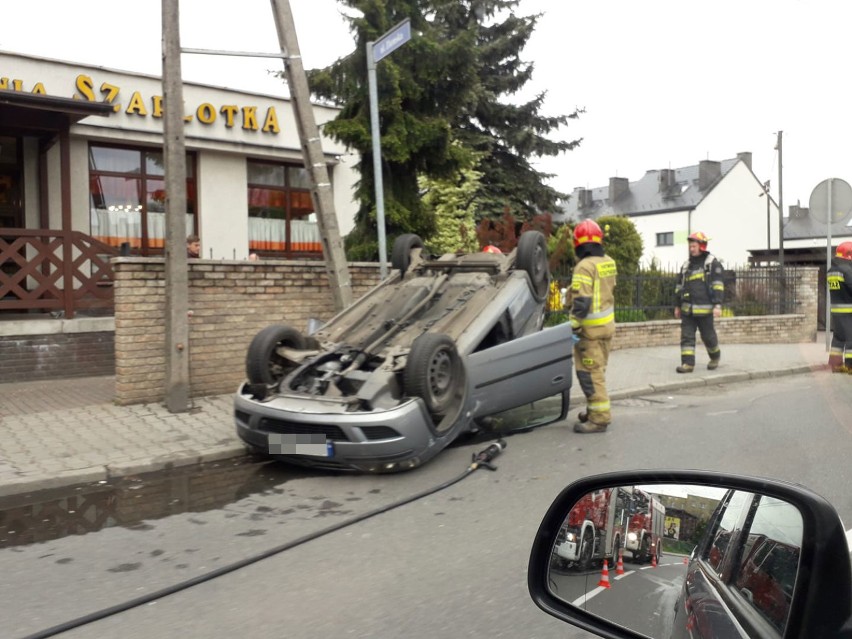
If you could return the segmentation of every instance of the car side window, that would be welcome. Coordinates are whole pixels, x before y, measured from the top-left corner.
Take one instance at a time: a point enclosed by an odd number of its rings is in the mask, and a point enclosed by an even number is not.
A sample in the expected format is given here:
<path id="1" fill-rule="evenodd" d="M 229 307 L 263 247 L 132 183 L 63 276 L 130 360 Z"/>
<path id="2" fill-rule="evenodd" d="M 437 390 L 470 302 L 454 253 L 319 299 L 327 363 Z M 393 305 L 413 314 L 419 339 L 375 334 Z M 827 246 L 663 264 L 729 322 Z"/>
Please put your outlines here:
<path id="1" fill-rule="evenodd" d="M 747 540 L 735 581 L 735 590 L 783 636 L 796 581 L 803 533 L 803 522 L 801 514 L 797 508 L 789 503 L 765 496 L 761 496 L 748 531 Z"/>
<path id="2" fill-rule="evenodd" d="M 732 491 L 729 495 L 716 519 L 711 535 L 711 542 L 704 552 L 703 558 L 718 572 L 721 567 L 730 543 L 735 528 L 740 519 L 749 497 L 750 493 L 738 491 Z"/>

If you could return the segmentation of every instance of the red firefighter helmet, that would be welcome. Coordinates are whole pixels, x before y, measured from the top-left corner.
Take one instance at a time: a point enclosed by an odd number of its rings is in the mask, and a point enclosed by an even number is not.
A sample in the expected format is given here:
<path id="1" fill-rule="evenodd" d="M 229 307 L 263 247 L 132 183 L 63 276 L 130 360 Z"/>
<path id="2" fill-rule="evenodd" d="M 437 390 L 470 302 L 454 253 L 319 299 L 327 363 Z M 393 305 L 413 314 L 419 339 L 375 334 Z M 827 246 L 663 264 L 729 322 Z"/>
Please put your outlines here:
<path id="1" fill-rule="evenodd" d="M 696 231 L 688 236 L 688 241 L 695 241 L 699 243 L 699 247 L 701 251 L 706 251 L 708 243 L 710 239 L 706 234 L 700 231 Z"/>
<path id="2" fill-rule="evenodd" d="M 590 243 L 596 243 L 601 244 L 603 239 L 603 233 L 599 225 L 594 220 L 584 220 L 575 227 L 573 235 L 573 244 L 575 249 L 582 244 Z"/>
<path id="3" fill-rule="evenodd" d="M 493 245 L 488 245 L 483 248 L 482 252 L 488 253 L 501 254 L 502 252 L 499 248 Z"/>
<path id="4" fill-rule="evenodd" d="M 852 260 L 852 241 L 847 241 L 838 245 L 836 252 L 836 257 L 848 260 Z"/>

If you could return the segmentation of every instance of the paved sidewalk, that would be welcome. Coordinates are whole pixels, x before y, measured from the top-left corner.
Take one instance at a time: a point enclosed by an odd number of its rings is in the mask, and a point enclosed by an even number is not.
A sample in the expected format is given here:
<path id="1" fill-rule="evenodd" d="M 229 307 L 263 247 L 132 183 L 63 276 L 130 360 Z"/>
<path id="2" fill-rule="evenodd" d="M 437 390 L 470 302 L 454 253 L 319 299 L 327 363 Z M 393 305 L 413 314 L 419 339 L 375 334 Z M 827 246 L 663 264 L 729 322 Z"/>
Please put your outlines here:
<path id="1" fill-rule="evenodd" d="M 114 377 L 98 377 L 76 379 L 0 384 L 0 496 L 5 496 L 227 458 L 242 455 L 245 450 L 235 434 L 232 416 L 232 394 L 195 399 L 192 411 L 173 415 L 158 403 L 122 407 L 113 405 Z M 824 333 L 814 343 L 756 345 L 722 345 L 722 365 L 715 371 L 706 371 L 706 354 L 699 349 L 697 367 L 693 374 L 679 375 L 674 369 L 679 362 L 679 347 L 671 346 L 618 350 L 612 353 L 607 375 L 607 384 L 613 400 L 718 383 L 828 370 Z M 575 379 L 571 406 L 579 406 L 584 400 Z"/>

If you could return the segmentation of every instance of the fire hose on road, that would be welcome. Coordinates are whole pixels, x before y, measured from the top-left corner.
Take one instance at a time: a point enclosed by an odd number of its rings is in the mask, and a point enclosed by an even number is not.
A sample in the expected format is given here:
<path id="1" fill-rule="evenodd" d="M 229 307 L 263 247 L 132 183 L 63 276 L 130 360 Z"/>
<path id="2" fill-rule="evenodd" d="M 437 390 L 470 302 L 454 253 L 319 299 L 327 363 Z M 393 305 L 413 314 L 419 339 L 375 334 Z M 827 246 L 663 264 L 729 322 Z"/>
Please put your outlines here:
<path id="1" fill-rule="evenodd" d="M 461 481 L 480 468 L 486 468 L 492 471 L 497 470 L 492 462 L 507 446 L 505 440 L 499 439 L 478 453 L 474 453 L 470 464 L 461 474 L 441 484 L 384 506 L 372 510 L 271 549 L 179 583 L 133 599 L 60 624 L 24 637 L 23 639 L 44 639 L 114 615 L 168 596 L 235 571 L 349 526 L 369 519 L 443 490 Z"/>

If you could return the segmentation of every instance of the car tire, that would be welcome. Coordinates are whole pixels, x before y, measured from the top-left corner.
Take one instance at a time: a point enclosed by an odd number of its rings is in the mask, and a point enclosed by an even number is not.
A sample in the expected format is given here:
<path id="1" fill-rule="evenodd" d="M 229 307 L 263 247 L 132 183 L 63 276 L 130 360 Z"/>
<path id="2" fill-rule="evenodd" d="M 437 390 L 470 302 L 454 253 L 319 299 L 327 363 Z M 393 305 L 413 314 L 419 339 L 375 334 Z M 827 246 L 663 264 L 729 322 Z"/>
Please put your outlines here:
<path id="1" fill-rule="evenodd" d="M 396 238 L 393 245 L 391 257 L 391 263 L 392 269 L 399 270 L 404 275 L 407 271 L 411 262 L 411 251 L 416 248 L 423 248 L 423 244 L 422 240 L 418 235 L 409 233 L 410 234 L 404 234 Z"/>
<path id="2" fill-rule="evenodd" d="M 445 416 L 457 411 L 465 395 L 466 385 L 465 369 L 454 342 L 449 336 L 439 333 L 424 333 L 415 339 L 408 355 L 403 377 L 403 385 L 407 396 L 421 397 L 436 424 Z"/>
<path id="3" fill-rule="evenodd" d="M 586 571 L 590 568 L 594 547 L 594 543 L 593 536 L 590 529 L 587 528 L 582 537 L 577 564 L 580 571 Z"/>
<path id="4" fill-rule="evenodd" d="M 265 328 L 256 334 L 249 346 L 246 358 L 246 369 L 247 377 L 250 383 L 272 385 L 280 381 L 292 367 L 276 352 L 279 346 L 302 350 L 306 348 L 306 338 L 297 330 L 287 325 L 274 325 Z"/>
<path id="5" fill-rule="evenodd" d="M 547 246 L 545 237 L 540 231 L 527 231 L 521 235 L 517 248 L 516 267 L 527 272 L 532 286 L 534 297 L 538 302 L 546 301 L 550 280 L 547 252 Z"/>

